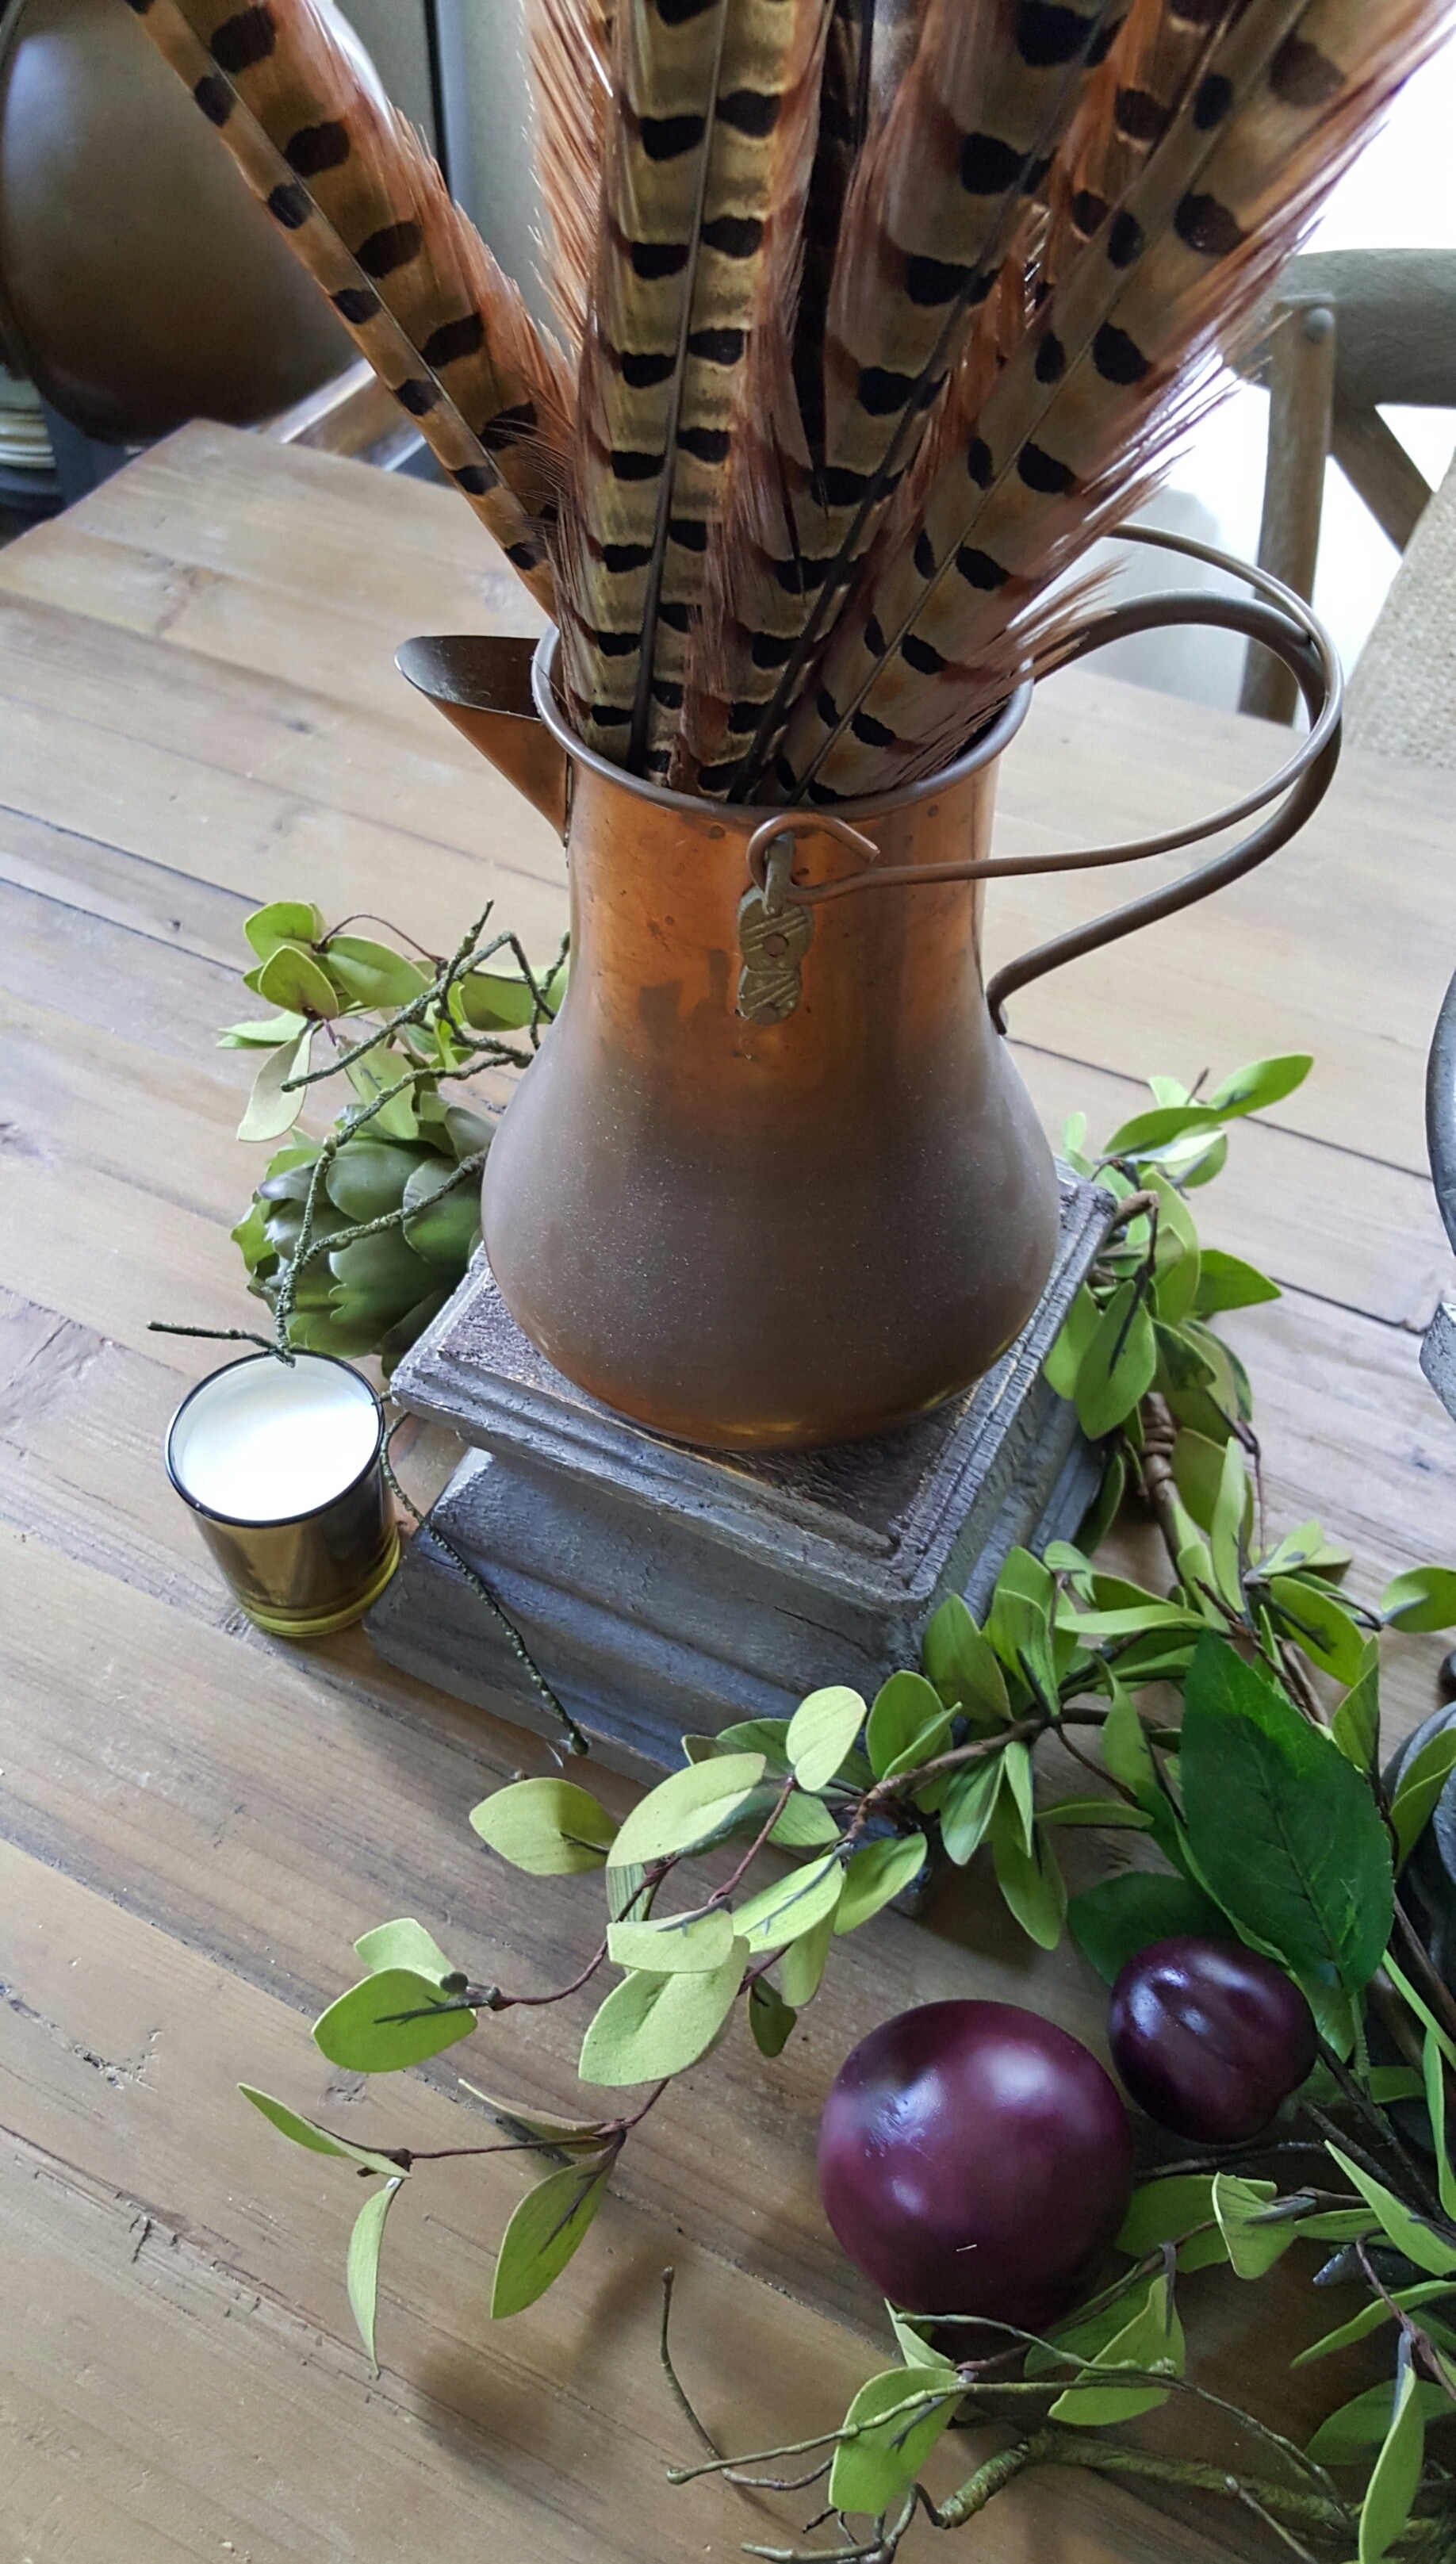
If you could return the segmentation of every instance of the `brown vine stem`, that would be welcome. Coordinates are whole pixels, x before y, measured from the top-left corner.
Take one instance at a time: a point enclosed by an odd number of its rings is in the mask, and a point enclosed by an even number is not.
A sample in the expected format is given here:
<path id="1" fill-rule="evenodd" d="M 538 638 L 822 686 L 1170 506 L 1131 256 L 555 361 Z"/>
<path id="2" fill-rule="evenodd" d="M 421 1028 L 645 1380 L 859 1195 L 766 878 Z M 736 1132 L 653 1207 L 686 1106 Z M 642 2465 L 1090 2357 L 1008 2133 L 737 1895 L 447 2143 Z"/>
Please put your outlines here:
<path id="1" fill-rule="evenodd" d="M 1449 2035 L 1456 2037 L 1456 2002 L 1436 1969 L 1397 1892 L 1394 1902 L 1395 1919 L 1403 1941 L 1414 1963 L 1425 1999 L 1442 2022 Z"/>

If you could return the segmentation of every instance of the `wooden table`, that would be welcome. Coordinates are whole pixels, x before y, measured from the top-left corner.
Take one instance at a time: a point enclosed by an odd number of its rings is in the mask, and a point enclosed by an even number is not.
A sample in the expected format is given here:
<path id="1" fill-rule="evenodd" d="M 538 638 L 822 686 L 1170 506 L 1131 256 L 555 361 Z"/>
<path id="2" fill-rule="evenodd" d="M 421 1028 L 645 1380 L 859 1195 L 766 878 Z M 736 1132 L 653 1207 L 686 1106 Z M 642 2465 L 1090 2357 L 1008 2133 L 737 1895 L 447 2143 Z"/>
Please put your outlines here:
<path id="1" fill-rule="evenodd" d="M 492 2330 L 486 2314 L 494 2244 L 524 2180 L 514 2158 L 440 2167 L 396 2208 L 385 2251 L 377 2379 L 353 2336 L 341 2273 L 356 2185 L 271 2136 L 232 2094 L 240 2075 L 372 2139 L 440 2147 L 471 2137 L 451 2058 L 381 2091 L 323 2069 L 307 2022 L 350 1978 L 353 1937 L 387 1915 L 417 1913 L 477 1977 L 545 1988 L 594 1937 L 595 1881 L 506 1883 L 466 1826 L 468 1807 L 537 1748 L 388 1671 L 357 1632 L 303 1652 L 265 1642 L 234 1614 L 159 1467 L 167 1413 L 212 1351 L 146 1334 L 148 1319 L 248 1323 L 229 1229 L 257 1164 L 232 1138 L 246 1064 L 211 1042 L 238 1012 L 242 918 L 281 893 L 382 914 L 447 950 L 490 892 L 535 951 L 552 946 L 564 912 L 559 848 L 391 671 L 396 642 L 418 630 L 532 627 L 532 608 L 449 495 L 202 425 L 178 436 L 0 557 L 0 1976 L 4 1976 L 0 2559 L 27 2564 L 649 2564 L 783 2540 L 794 2510 L 663 2479 L 686 2441 L 655 2361 L 658 2270 L 679 2263 L 682 2363 L 710 2424 L 740 2449 L 827 2424 L 875 2365 L 876 2304 L 828 2244 L 812 2190 L 814 2120 L 827 2076 L 857 2034 L 906 2003 L 974 1989 L 1028 1999 L 1096 2040 L 1101 2005 L 1075 1952 L 1032 1955 L 976 1872 L 948 1881 L 924 1925 L 887 1916 L 837 1954 L 825 1995 L 776 2066 L 732 2041 L 631 2144 L 614 2197 L 562 2284 L 533 2311 Z M 1417 1338 L 1448 1273 L 1423 1164 L 1422 1057 L 1456 946 L 1448 777 L 1352 757 L 1303 842 L 1238 890 L 1013 1001 L 1017 1058 L 1049 1123 L 1081 1104 L 1102 1132 L 1134 1106 L 1138 1078 L 1309 1047 L 1317 1073 L 1266 1122 L 1243 1129 L 1203 1215 L 1212 1239 L 1272 1265 L 1286 1298 L 1229 1323 L 1254 1376 L 1273 1505 L 1290 1522 L 1316 1509 L 1358 1550 L 1362 1589 L 1456 1543 L 1456 1434 L 1417 1376 Z M 1130 832 L 1221 800 L 1270 758 L 1270 731 L 1079 673 L 1050 688 L 1003 775 L 1001 849 Z M 1150 2564 L 1169 2553 L 1169 2519 L 1124 2487 L 1048 2472 L 1003 2498 L 957 2550 L 1018 2564 Z M 1292 2279 L 1276 2335 L 1250 2340 L 1250 2294 L 1218 2271 L 1189 2285 L 1203 2378 L 1302 2427 L 1346 2385 L 1329 2369 L 1287 2377 L 1289 2349 L 1323 2327 Z M 521 2098 L 568 2102 L 583 2004 L 488 2026 L 466 2070 Z M 997 958 L 1104 900 L 1095 882 L 995 889 Z M 1440 1640 L 1392 1647 L 1391 1732 L 1429 1707 Z M 1175 2538 L 1189 2562 L 1255 2550 L 1257 2527 L 1206 2506 Z"/>

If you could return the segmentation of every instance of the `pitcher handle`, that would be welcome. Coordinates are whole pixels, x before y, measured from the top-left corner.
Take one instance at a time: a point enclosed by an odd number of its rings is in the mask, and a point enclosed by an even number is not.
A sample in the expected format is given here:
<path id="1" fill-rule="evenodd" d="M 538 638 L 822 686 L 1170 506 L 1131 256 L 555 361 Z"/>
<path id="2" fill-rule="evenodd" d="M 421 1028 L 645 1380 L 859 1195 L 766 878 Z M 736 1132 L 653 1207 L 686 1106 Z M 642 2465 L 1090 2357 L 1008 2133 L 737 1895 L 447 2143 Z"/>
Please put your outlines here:
<path id="1" fill-rule="evenodd" d="M 1005 1032 L 1004 1001 L 1012 992 L 1054 968 L 1192 904 L 1257 867 L 1298 832 L 1321 802 L 1334 775 L 1340 752 L 1344 679 L 1331 637 L 1305 601 L 1266 571 L 1189 537 L 1129 526 L 1117 530 L 1117 538 L 1154 545 L 1212 565 L 1254 588 L 1264 603 L 1187 591 L 1138 599 L 1093 618 L 1076 634 L 1054 664 L 1065 667 L 1118 639 L 1144 630 L 1200 624 L 1237 631 L 1270 647 L 1292 671 L 1310 712 L 1311 730 L 1272 777 L 1212 816 L 1141 841 L 1049 857 L 993 858 L 962 864 L 878 868 L 872 841 L 827 810 L 787 809 L 762 823 L 749 842 L 749 871 L 762 891 L 774 849 L 777 903 L 808 907 L 864 890 L 1034 875 L 1118 865 L 1172 851 L 1240 823 L 1273 801 L 1281 805 L 1247 836 L 1176 882 L 1039 946 L 997 971 L 986 986 L 986 1003 L 997 1031 Z M 866 859 L 864 870 L 815 886 L 793 882 L 784 859 L 795 835 L 812 830 L 831 833 Z"/>

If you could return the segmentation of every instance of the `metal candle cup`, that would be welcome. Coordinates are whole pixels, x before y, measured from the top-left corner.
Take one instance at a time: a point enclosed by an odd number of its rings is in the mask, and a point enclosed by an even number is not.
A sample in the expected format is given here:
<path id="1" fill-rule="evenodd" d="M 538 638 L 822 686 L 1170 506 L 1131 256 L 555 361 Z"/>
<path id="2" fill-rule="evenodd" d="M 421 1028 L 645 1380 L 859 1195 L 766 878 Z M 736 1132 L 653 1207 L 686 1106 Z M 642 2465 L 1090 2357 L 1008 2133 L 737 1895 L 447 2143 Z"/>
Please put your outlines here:
<path id="1" fill-rule="evenodd" d="M 324 1635 L 356 1621 L 382 1592 L 399 1561 L 398 1531 L 383 1475 L 384 1414 L 378 1395 L 358 1372 L 332 1357 L 300 1352 L 290 1365 L 265 1352 L 229 1364 L 194 1387 L 173 1415 L 165 1445 L 166 1470 L 244 1610 L 270 1633 L 299 1638 Z"/>

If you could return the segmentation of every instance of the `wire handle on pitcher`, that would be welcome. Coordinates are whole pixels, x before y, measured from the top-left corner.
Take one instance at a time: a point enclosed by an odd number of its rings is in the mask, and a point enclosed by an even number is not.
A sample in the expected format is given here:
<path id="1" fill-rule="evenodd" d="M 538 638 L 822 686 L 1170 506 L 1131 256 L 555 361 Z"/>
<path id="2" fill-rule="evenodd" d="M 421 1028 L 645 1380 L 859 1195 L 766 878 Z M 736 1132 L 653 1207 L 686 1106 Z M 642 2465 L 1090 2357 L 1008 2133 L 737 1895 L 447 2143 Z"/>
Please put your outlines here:
<path id="1" fill-rule="evenodd" d="M 1055 663 L 1065 667 L 1120 638 L 1146 630 L 1200 624 L 1237 631 L 1271 649 L 1292 670 L 1309 711 L 1311 730 L 1272 777 L 1213 815 L 1133 843 L 1058 855 L 880 868 L 874 841 L 828 809 L 784 809 L 756 828 L 746 849 L 752 885 L 767 916 L 777 918 L 867 890 L 917 887 L 1110 867 L 1167 853 L 1237 825 L 1274 801 L 1280 804 L 1257 829 L 1183 878 L 1032 950 L 994 974 L 985 991 L 995 1028 L 1005 1032 L 1004 999 L 1048 971 L 1192 904 L 1255 868 L 1298 832 L 1327 792 L 1339 758 L 1344 684 L 1332 639 L 1305 601 L 1269 573 L 1191 538 L 1128 525 L 1116 537 L 1173 551 L 1233 575 L 1255 590 L 1262 603 L 1188 591 L 1138 599 L 1099 615 L 1083 627 Z M 864 869 L 815 886 L 794 881 L 791 870 L 793 840 L 805 833 L 830 834 L 860 857 Z"/>

